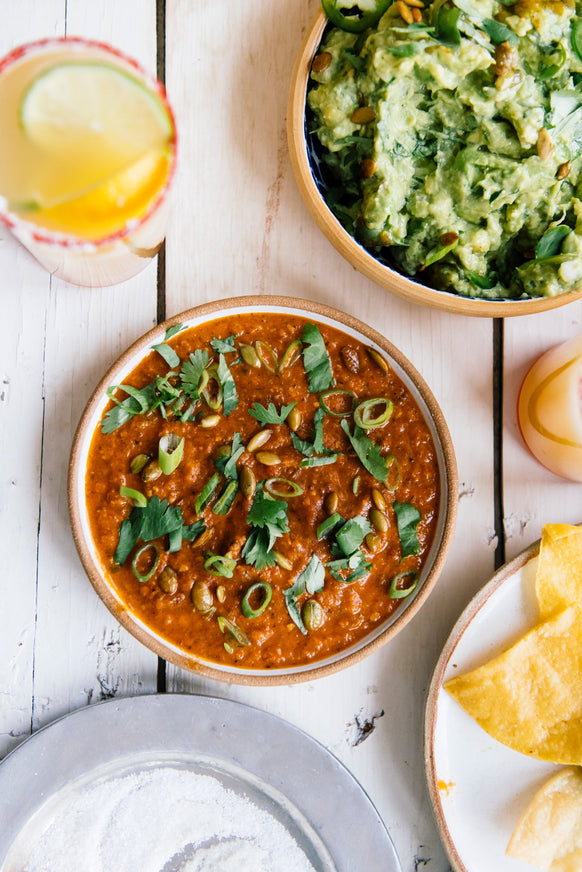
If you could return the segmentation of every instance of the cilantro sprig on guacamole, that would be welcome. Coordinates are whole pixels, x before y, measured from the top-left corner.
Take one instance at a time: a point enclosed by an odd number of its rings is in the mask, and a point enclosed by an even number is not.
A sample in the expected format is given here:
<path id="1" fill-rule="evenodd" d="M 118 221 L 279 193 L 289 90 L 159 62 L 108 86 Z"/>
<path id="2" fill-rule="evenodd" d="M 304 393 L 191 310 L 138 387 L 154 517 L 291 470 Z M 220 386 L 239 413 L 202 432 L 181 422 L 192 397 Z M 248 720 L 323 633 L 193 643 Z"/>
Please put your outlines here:
<path id="1" fill-rule="evenodd" d="M 522 0 L 512 5 L 491 0 L 437 0 L 424 6 L 416 0 L 396 0 L 375 25 L 358 34 L 329 24 L 312 68 L 308 125 L 323 162 L 327 203 L 348 232 L 381 261 L 431 287 L 474 298 L 513 299 L 558 295 L 579 286 L 582 280 L 582 44 L 579 22 L 582 3 Z"/>

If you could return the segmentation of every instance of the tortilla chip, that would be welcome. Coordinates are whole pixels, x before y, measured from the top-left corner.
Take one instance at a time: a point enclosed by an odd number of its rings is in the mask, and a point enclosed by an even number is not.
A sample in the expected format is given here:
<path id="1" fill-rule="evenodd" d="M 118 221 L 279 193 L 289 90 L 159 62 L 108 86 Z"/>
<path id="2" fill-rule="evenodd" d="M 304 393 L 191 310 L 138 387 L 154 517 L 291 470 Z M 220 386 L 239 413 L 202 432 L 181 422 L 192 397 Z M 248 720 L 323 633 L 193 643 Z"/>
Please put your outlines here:
<path id="1" fill-rule="evenodd" d="M 506 851 L 507 855 L 549 872 L 580 872 L 582 868 L 582 771 L 577 768 L 569 768 L 560 771 L 539 790 L 522 816 L 513 834 Z"/>
<path id="2" fill-rule="evenodd" d="M 536 594 L 540 609 L 540 616 L 543 620 L 556 610 L 582 602 L 582 527 L 563 524 L 548 525 L 543 528 L 536 579 Z"/>
<path id="3" fill-rule="evenodd" d="M 557 763 L 582 764 L 582 607 L 571 606 L 539 624 L 507 651 L 475 670 L 447 681 L 444 687 L 476 721 L 493 737 L 507 746 L 532 757 Z"/>

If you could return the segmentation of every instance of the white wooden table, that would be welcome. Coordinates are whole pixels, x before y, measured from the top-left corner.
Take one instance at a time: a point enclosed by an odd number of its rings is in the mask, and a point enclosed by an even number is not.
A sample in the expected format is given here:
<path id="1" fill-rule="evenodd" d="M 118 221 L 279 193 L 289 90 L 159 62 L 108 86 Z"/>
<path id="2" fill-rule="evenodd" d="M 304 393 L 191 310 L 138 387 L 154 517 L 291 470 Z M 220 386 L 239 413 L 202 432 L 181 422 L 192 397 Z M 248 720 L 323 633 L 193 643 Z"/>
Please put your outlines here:
<path id="1" fill-rule="evenodd" d="M 1 454 L 0 533 L 3 557 L 0 578 L 0 756 L 56 717 L 105 698 L 163 691 L 230 697 L 278 715 L 299 726 L 330 748 L 362 782 L 387 824 L 405 871 L 445 872 L 449 867 L 435 827 L 425 785 L 422 749 L 423 707 L 431 673 L 442 645 L 462 609 L 498 566 L 538 538 L 544 522 L 580 522 L 580 487 L 549 474 L 526 453 L 517 431 L 515 411 L 518 386 L 532 360 L 548 347 L 581 331 L 582 301 L 547 313 L 495 322 L 425 310 L 390 295 L 353 270 L 330 245 L 311 220 L 297 190 L 287 154 L 285 108 L 292 64 L 319 0 L 157 0 L 19 0 L 1 0 L 0 52 L 37 37 L 67 34 L 99 38 L 118 46 L 164 77 L 176 113 L 180 139 L 179 169 L 165 257 L 134 279 L 114 288 L 89 290 L 54 281 L 0 228 L 1 324 L 0 362 Z M 438 586 L 419 615 L 389 645 L 349 670 L 316 682 L 277 688 L 228 687 L 166 665 L 122 630 L 95 595 L 79 563 L 70 534 L 66 501 L 67 464 L 73 432 L 93 386 L 121 351 L 160 319 L 205 301 L 249 293 L 289 294 L 331 304 L 377 327 L 409 357 L 429 383 L 448 421 L 457 454 L 460 482 L 458 523 L 451 552 Z"/>

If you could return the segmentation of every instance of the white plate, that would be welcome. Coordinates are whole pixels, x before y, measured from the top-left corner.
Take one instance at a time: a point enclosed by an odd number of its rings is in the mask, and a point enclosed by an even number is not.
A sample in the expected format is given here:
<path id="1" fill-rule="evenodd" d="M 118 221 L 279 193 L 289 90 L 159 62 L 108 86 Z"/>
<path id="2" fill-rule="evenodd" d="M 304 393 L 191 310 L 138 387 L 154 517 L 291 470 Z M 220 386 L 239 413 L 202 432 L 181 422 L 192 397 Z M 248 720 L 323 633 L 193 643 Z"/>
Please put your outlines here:
<path id="1" fill-rule="evenodd" d="M 441 837 L 455 872 L 519 872 L 533 867 L 505 856 L 506 847 L 522 813 L 545 780 L 558 769 L 555 765 L 534 760 L 501 744 L 487 734 L 443 688 L 443 683 L 454 676 L 475 668 L 511 645 L 537 623 L 539 616 L 534 587 L 539 541 L 499 570 L 490 582 L 474 598 L 456 623 L 437 664 L 428 694 L 425 725 L 425 762 L 429 791 Z"/>
<path id="2" fill-rule="evenodd" d="M 165 764 L 211 774 L 229 788 L 269 811 L 286 829 L 303 850 L 317 872 L 402 872 L 386 827 L 362 787 L 332 754 L 304 733 L 279 718 L 232 701 L 201 696 L 169 694 L 115 700 L 91 706 L 67 716 L 34 734 L 0 764 L 0 870 L 11 870 L 10 848 L 27 836 L 58 805 L 59 793 L 77 782 L 90 785 L 98 779 Z"/>

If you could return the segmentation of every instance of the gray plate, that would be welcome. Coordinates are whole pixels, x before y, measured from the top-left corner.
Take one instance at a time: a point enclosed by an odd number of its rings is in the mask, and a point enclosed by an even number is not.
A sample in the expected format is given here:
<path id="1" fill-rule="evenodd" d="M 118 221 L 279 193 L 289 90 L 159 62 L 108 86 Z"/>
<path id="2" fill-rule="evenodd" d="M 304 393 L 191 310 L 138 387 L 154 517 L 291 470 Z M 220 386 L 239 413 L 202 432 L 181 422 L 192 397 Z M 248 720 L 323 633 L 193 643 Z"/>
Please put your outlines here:
<path id="1" fill-rule="evenodd" d="M 167 764 L 213 774 L 226 785 L 266 809 L 285 826 L 319 872 L 402 872 L 395 851 L 385 826 L 366 793 L 346 768 L 324 747 L 298 729 L 276 717 L 233 701 L 192 695 L 170 694 L 130 698 L 97 704 L 68 715 L 34 734 L 0 763 L 0 870 L 10 872 L 9 849 L 27 838 L 48 815 L 58 792 L 76 782 Z"/>

